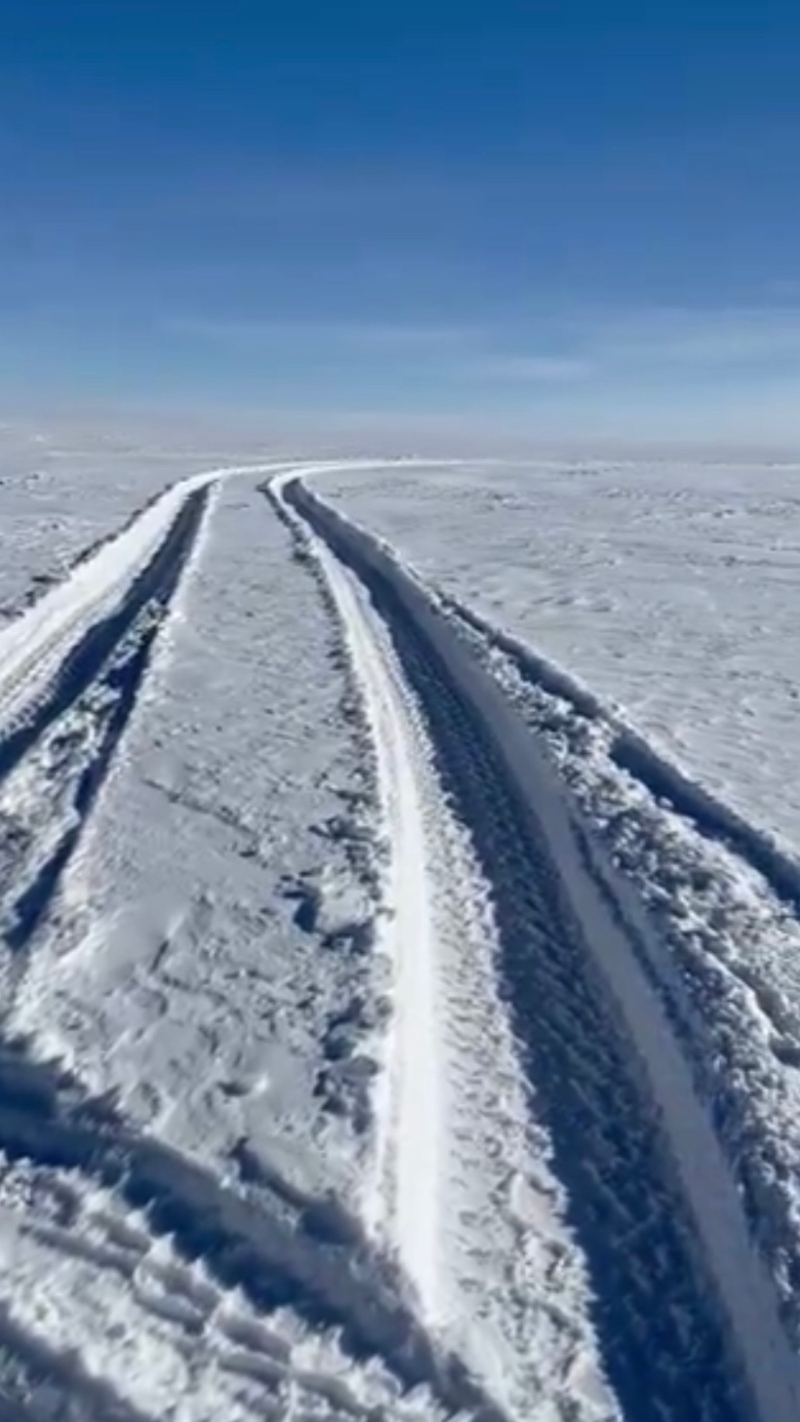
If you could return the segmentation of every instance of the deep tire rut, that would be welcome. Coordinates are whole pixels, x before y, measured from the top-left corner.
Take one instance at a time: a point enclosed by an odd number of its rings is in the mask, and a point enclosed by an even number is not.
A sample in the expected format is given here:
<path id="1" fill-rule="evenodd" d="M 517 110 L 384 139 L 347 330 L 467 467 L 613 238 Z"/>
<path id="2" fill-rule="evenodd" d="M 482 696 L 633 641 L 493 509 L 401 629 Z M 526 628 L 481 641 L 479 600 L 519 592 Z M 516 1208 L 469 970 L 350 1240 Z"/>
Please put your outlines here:
<path id="1" fill-rule="evenodd" d="M 74 852 L 134 708 L 156 642 L 200 530 L 210 494 L 207 486 L 189 494 L 153 557 L 133 581 L 113 612 L 91 625 L 68 651 L 44 695 L 33 695 L 27 711 L 0 741 L 0 791 L 23 766 L 31 763 L 34 790 L 27 786 L 19 811 L 11 794 L 0 806 L 3 844 L 0 883 L 3 911 L 2 935 L 13 954 L 27 946 L 52 902 L 65 869 Z M 40 801 L 46 834 L 42 836 L 36 810 Z"/>
<path id="2" fill-rule="evenodd" d="M 554 1147 L 554 1167 L 568 1191 L 570 1225 L 586 1257 L 595 1299 L 594 1318 L 606 1372 L 630 1422 L 734 1421 L 752 1417 L 752 1402 L 729 1344 L 729 1337 L 639 1059 L 614 1002 L 586 944 L 544 840 L 519 796 L 480 718 L 455 687 L 443 661 L 390 583 L 353 545 L 341 523 L 299 485 L 290 485 L 283 494 L 369 590 L 375 607 L 387 627 L 408 682 L 423 708 L 441 782 L 462 822 L 468 827 L 482 870 L 493 891 L 493 907 L 501 940 L 501 981 L 530 1085 L 532 1110 L 548 1127 Z"/>

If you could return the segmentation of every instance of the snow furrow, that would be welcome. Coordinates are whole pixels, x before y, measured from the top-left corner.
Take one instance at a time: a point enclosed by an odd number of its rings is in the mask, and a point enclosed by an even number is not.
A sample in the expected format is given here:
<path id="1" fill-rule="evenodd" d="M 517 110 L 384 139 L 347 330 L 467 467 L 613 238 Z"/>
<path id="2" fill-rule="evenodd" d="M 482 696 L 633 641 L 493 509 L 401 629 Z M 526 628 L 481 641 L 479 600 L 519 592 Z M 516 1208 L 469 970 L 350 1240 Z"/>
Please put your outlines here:
<path id="1" fill-rule="evenodd" d="M 13 953 L 26 946 L 50 904 L 66 865 L 71 858 L 133 708 L 155 642 L 201 528 L 208 501 L 209 485 L 190 492 L 150 561 L 135 578 L 116 608 L 91 626 L 71 645 L 47 687 L 35 687 L 30 705 L 18 710 L 15 725 L 0 742 L 0 814 L 2 862 L 0 881 L 3 937 Z"/>
<path id="2" fill-rule="evenodd" d="M 198 531 L 206 503 L 209 480 L 177 499 L 162 500 L 114 542 L 104 546 L 100 553 L 0 635 L 0 725 L 5 730 L 0 745 L 0 777 L 6 777 L 39 736 L 83 692 L 144 605 L 175 575 L 176 582 Z M 150 527 L 156 512 L 161 514 L 154 529 Z"/>
<path id="3" fill-rule="evenodd" d="M 425 708 L 441 777 L 471 832 L 494 894 L 502 947 L 502 969 L 535 1099 L 555 1143 L 556 1167 L 568 1187 L 571 1222 L 586 1256 L 596 1296 L 594 1313 L 606 1364 L 627 1416 L 641 1418 L 731 1418 L 749 1415 L 750 1405 L 738 1371 L 741 1363 L 758 1416 L 788 1422 L 800 1411 L 800 1375 L 779 1319 L 776 1296 L 748 1239 L 742 1207 L 708 1118 L 694 1095 L 691 1073 L 616 912 L 613 875 L 596 882 L 584 829 L 521 719 L 424 595 L 387 552 L 295 482 L 283 494 L 369 589 L 392 638 L 407 680 Z"/>
<path id="4" fill-rule="evenodd" d="M 443 796 L 422 708 L 409 689 L 388 635 L 371 612 L 363 586 L 319 543 L 313 547 L 341 617 L 376 746 L 379 782 L 390 846 L 384 895 L 386 908 L 378 949 L 389 959 L 393 1007 L 382 1051 L 384 1069 L 377 1086 L 377 1142 L 362 1212 L 370 1229 L 391 1245 L 414 1284 L 424 1315 L 470 1364 L 512 1416 L 616 1416 L 587 1318 L 586 1277 L 570 1243 L 558 1186 L 547 1168 L 550 1142 L 527 1121 L 524 1080 L 514 1057 L 511 1030 L 495 990 L 496 931 L 489 892 L 467 834 Z"/>
<path id="5" fill-rule="evenodd" d="M 796 1351 L 800 1337 L 800 1319 L 796 1286 L 800 1241 L 797 1206 L 800 1033 L 800 923 L 764 877 L 728 843 L 708 836 L 690 813 L 680 813 L 671 795 L 653 795 L 648 784 L 621 767 L 614 724 L 600 708 L 592 709 L 559 680 L 558 692 L 546 666 L 538 676 L 539 654 L 505 651 L 505 638 L 488 635 L 448 606 L 477 656 L 543 742 L 569 784 L 592 831 L 591 855 L 595 874 L 604 881 L 608 865 L 616 864 L 616 896 L 642 966 L 665 1004 L 736 1180 L 755 1247 L 760 1251 L 778 1289 L 782 1319 Z"/>
<path id="6" fill-rule="evenodd" d="M 709 841 L 724 845 L 765 878 L 776 896 L 800 913 L 800 863 L 773 835 L 753 824 L 653 748 L 641 735 L 563 670 L 459 600 L 449 595 L 441 595 L 442 605 L 511 660 L 525 681 L 567 701 L 582 715 L 606 728 L 611 736 L 608 753 L 618 767 L 640 783 L 651 795 L 668 801 L 679 814 L 690 820 L 699 833 Z"/>
<path id="7" fill-rule="evenodd" d="M 151 500 L 117 533 L 76 563 L 69 575 L 0 629 L 0 728 L 13 726 L 17 714 L 30 706 L 35 695 L 54 677 L 67 649 L 94 625 L 113 613 L 144 569 L 159 556 L 157 552 L 193 495 L 221 481 L 252 476 L 288 477 L 293 471 L 330 472 L 351 467 L 374 467 L 374 461 L 325 461 L 312 464 L 272 460 L 268 462 L 217 467 L 182 478 Z"/>

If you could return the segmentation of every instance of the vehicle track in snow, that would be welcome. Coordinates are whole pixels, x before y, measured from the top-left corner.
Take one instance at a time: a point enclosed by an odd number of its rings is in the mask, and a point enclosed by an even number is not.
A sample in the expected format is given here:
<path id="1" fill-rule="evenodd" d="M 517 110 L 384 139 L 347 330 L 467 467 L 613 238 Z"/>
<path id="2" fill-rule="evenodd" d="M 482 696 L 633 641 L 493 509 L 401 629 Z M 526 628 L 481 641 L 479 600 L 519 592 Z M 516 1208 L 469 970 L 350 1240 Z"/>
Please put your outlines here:
<path id="1" fill-rule="evenodd" d="M 440 780 L 468 831 L 490 889 L 500 942 L 499 972 L 530 1083 L 534 1110 L 550 1132 L 556 1173 L 567 1188 L 569 1224 L 585 1257 L 594 1295 L 594 1319 L 606 1369 L 626 1416 L 632 1419 L 715 1419 L 796 1417 L 800 1395 L 797 1365 L 784 1337 L 771 1287 L 750 1247 L 740 1203 L 709 1124 L 692 1091 L 691 1077 L 659 1004 L 640 972 L 608 887 L 594 880 L 586 836 L 544 767 L 529 733 L 421 591 L 382 546 L 333 511 L 299 482 L 283 482 L 282 497 L 371 594 L 372 614 L 387 629 L 408 685 L 422 706 Z"/>
<path id="2" fill-rule="evenodd" d="M 27 946 L 51 904 L 64 871 L 73 854 L 135 703 L 154 647 L 203 528 L 209 504 L 221 480 L 270 474 L 287 466 L 272 462 L 211 470 L 182 479 L 135 514 L 121 531 L 77 563 L 70 575 L 0 632 L 0 939 L 13 954 Z M 330 461 L 289 467 L 322 471 L 342 465 Z M 11 983 L 14 970 L 0 957 L 0 979 Z"/>
<path id="3" fill-rule="evenodd" d="M 136 572 L 117 602 L 76 634 L 72 620 L 67 622 L 61 661 L 56 660 L 56 642 L 48 646 L 48 661 L 55 665 L 48 681 L 33 678 L 27 702 L 21 695 L 25 682 L 16 682 L 16 713 L 0 734 L 0 900 L 3 939 L 13 955 L 27 946 L 46 911 L 76 846 L 136 701 L 152 651 L 197 540 L 211 495 L 208 484 L 189 491 L 149 560 Z"/>
<path id="4" fill-rule="evenodd" d="M 365 1238 L 357 1220 L 331 1198 L 306 1196 L 242 1145 L 225 1179 L 128 1122 L 111 1099 L 95 1097 L 61 1066 L 34 1060 L 25 1041 L 0 1042 L 0 1248 L 7 1300 L 0 1312 L 0 1416 L 141 1422 L 160 1416 L 335 1420 L 353 1417 L 434 1422 L 445 1414 L 501 1422 L 503 1416 L 463 1364 L 424 1329 L 394 1266 Z M 176 497 L 146 545 L 127 529 L 119 560 L 100 550 L 107 576 L 100 586 L 89 577 L 81 597 L 56 597 L 58 617 L 35 607 L 27 617 L 43 636 L 15 640 L 20 653 L 0 690 L 10 717 L 0 746 L 6 1008 L 37 931 L 58 923 L 57 890 L 142 688 L 147 665 L 197 545 L 212 492 L 206 479 Z"/>
<path id="5" fill-rule="evenodd" d="M 536 765 L 534 742 L 497 691 L 490 697 L 465 650 L 387 553 L 291 483 L 281 494 L 317 531 L 328 550 L 324 576 L 345 578 L 377 677 L 373 694 L 391 710 L 402 763 L 384 772 L 409 777 L 406 823 L 417 819 L 431 901 L 422 917 L 417 948 L 440 954 L 439 963 L 419 962 L 407 980 L 406 1010 L 426 979 L 427 1047 L 439 1073 L 426 1129 L 432 1158 L 448 1157 L 426 1242 L 446 1274 L 450 1231 L 462 1256 L 450 1285 L 474 1328 L 464 1359 L 446 1316 L 444 1345 L 418 1314 L 402 1276 L 341 1203 L 305 1195 L 243 1149 L 230 1180 L 145 1135 L 62 1071 L 31 1062 L 22 1043 L 0 1046 L 0 1248 L 10 1304 L 0 1314 L 0 1415 L 149 1421 L 179 1406 L 182 1422 L 207 1417 L 438 1419 L 444 1414 L 501 1422 L 491 1365 L 480 1368 L 481 1340 L 499 1325 L 494 1299 L 481 1294 L 490 1242 L 480 1211 L 464 1209 L 470 1177 L 490 1155 L 487 1180 L 508 1179 L 490 1198 L 512 1241 L 499 1299 L 515 1301 L 508 1323 L 512 1349 L 530 1347 L 529 1309 L 547 1316 L 553 1358 L 566 1361 L 551 1392 L 524 1398 L 510 1415 L 572 1422 L 619 1414 L 584 1388 L 582 1342 L 560 1276 L 581 1256 L 592 1295 L 572 1300 L 590 1312 L 603 1363 L 628 1422 L 794 1422 L 798 1413 L 797 1371 L 776 1328 L 773 1303 L 738 1231 L 740 1214 L 656 1007 L 625 966 L 627 948 L 611 902 L 598 893 L 581 836 Z M 19 972 L 100 789 L 203 524 L 209 475 L 152 512 L 147 538 L 135 521 L 121 549 L 100 550 L 104 579 L 92 582 L 93 558 L 79 573 L 88 595 L 30 613 L 31 646 L 18 636 L 0 685 L 4 917 L 8 956 Z M 563 1190 L 555 1202 L 520 1194 L 512 1148 L 519 1104 L 510 1049 L 527 1081 L 531 1136 Z M 439 1184 L 416 1175 L 391 1109 L 390 1165 L 377 1184 L 404 1192 L 404 1266 L 418 1198 L 426 1211 Z M 410 1129 L 424 1077 L 405 1076 L 420 1033 L 394 1043 L 403 1119 Z M 564 1210 L 566 1231 L 540 1255 L 525 1256 L 549 1202 Z M 500 1029 L 499 989 L 507 999 L 509 1033 Z M 477 1270 L 471 1282 L 463 1269 L 465 1240 Z"/>
<path id="6" fill-rule="evenodd" d="M 366 589 L 302 525 L 273 488 L 272 497 L 303 545 L 304 559 L 323 583 L 329 610 L 338 617 L 361 697 L 361 717 L 374 748 L 378 797 L 390 852 L 381 855 L 384 911 L 378 922 L 376 967 L 385 990 L 388 970 L 392 1008 L 385 1028 L 371 1046 L 382 1065 L 374 1093 L 375 1155 L 362 1190 L 361 1213 L 372 1236 L 389 1244 L 413 1284 L 423 1316 L 484 1380 L 492 1396 L 515 1418 L 569 1418 L 571 1422 L 618 1418 L 587 1317 L 585 1272 L 562 1221 L 561 1190 L 548 1168 L 549 1141 L 527 1112 L 525 1077 L 515 1056 L 512 1029 L 497 993 L 497 934 L 490 893 L 469 835 L 442 787 L 423 706 L 411 690 L 387 630 L 370 612 Z"/>

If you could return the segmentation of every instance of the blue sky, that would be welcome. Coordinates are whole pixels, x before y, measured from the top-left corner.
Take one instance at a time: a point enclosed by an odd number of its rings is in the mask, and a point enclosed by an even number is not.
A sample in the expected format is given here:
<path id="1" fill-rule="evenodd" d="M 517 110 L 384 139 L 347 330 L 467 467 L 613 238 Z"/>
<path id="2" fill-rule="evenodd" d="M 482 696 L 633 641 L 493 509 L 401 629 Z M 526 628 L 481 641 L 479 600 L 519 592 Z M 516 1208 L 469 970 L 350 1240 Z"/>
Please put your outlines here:
<path id="1" fill-rule="evenodd" d="M 533 435 L 800 441 L 800 7 L 794 4 L 505 3 L 270 3 L 184 4 L 182 0 L 6 0 L 0 8 L 0 404 L 283 412 L 457 421 L 529 430 Z"/>

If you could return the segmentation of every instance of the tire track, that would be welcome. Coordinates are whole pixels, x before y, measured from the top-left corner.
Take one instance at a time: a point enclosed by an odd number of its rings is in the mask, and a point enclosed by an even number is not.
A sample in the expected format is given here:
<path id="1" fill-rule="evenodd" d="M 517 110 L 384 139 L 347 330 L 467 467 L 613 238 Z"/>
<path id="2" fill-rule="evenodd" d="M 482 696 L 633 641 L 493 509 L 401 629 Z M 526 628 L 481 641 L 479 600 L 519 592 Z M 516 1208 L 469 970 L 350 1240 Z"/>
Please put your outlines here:
<path id="1" fill-rule="evenodd" d="M 668 1174 L 649 1102 L 644 1109 L 626 1061 L 630 1047 L 599 1011 L 605 991 L 559 901 L 558 886 L 513 797 L 506 792 L 490 746 L 413 637 L 395 630 L 395 643 L 410 679 L 422 698 L 432 728 L 440 777 L 465 823 L 471 826 L 475 848 L 493 889 L 493 902 L 502 948 L 503 994 L 509 1007 L 528 1076 L 535 1088 L 537 1112 L 547 1125 L 554 1150 L 554 1169 L 567 1188 L 568 1220 L 584 1250 L 595 1294 L 595 1321 L 609 1376 L 627 1414 L 638 1420 L 696 1416 L 708 1422 L 726 1422 L 742 1414 L 728 1375 L 719 1323 L 694 1275 L 693 1244 L 685 1212 L 663 1181 Z"/>
<path id="2" fill-rule="evenodd" d="M 552 1136 L 561 1177 L 568 1187 L 572 1226 L 586 1255 L 596 1295 L 596 1320 L 608 1373 L 628 1416 L 660 1422 L 689 1416 L 721 1422 L 750 1416 L 753 1405 L 739 1365 L 744 1362 L 759 1414 L 770 1421 L 797 1416 L 798 1379 L 768 1283 L 748 1243 L 741 1207 L 709 1125 L 691 1091 L 691 1077 L 608 902 L 594 884 L 577 826 L 572 825 L 525 728 L 391 556 L 295 481 L 282 494 L 368 589 L 389 630 L 409 683 L 424 706 L 441 776 L 473 838 L 485 874 L 491 883 L 502 945 L 502 977 L 529 1076 Z"/>
<path id="3" fill-rule="evenodd" d="M 7 1304 L 0 1307 L 0 1412 L 15 1416 L 108 1419 L 136 1422 L 178 1407 L 188 1420 L 212 1415 L 245 1416 L 394 1419 L 434 1422 L 446 1413 L 481 1422 L 502 1422 L 502 1414 L 459 1359 L 425 1332 L 394 1266 L 364 1238 L 357 1221 L 331 1198 L 307 1198 L 242 1147 L 223 1183 L 202 1165 L 131 1128 L 110 1099 L 91 1099 L 74 1077 L 33 1061 L 24 1042 L 0 1044 L 0 1254 Z M 111 583 L 64 618 L 4 683 L 16 710 L 0 746 L 0 889 L 6 945 L 17 952 L 17 972 L 24 972 L 26 950 L 45 916 L 58 928 L 61 909 L 52 910 L 60 878 L 77 845 L 140 692 L 156 639 L 165 623 L 207 512 L 209 487 L 189 491 L 158 546 L 110 611 L 96 612 L 108 602 Z M 128 1368 L 150 1348 L 171 1351 L 176 1371 L 186 1362 L 186 1374 L 161 1405 Z M 101 1195 L 110 1199 L 124 1224 L 99 1237 L 90 1206 Z M 40 1192 L 60 1202 L 51 1218 Z M 177 1262 L 161 1266 L 166 1240 Z M 224 1405 L 227 1387 L 238 1408 Z"/>
<path id="4" fill-rule="evenodd" d="M 31 702 L 0 741 L 0 897 L 3 938 L 13 954 L 26 947 L 52 901 L 62 875 L 75 850 L 138 697 L 152 652 L 199 534 L 209 502 L 209 486 L 189 492 L 153 557 L 134 579 L 115 609 L 91 625 L 66 653 L 47 689 L 33 692 Z"/>
<path id="5" fill-rule="evenodd" d="M 445 1332 L 513 1417 L 548 1415 L 594 1422 L 620 1417 L 601 1369 L 586 1305 L 587 1276 L 562 1220 L 559 1185 L 548 1168 L 549 1146 L 544 1129 L 531 1127 L 523 1072 L 515 1054 L 511 1026 L 496 989 L 497 934 L 488 882 L 482 874 L 470 836 L 441 783 L 424 709 L 414 694 L 384 626 L 371 616 L 366 591 L 321 544 L 309 544 L 305 531 L 302 539 L 325 576 L 347 639 L 377 757 L 381 814 L 392 843 L 383 882 L 384 915 L 377 945 L 390 964 L 392 1011 L 376 1050 L 384 1065 L 376 1083 L 374 1157 L 361 1208 L 370 1232 L 387 1241 L 416 1288 L 424 1316 Z"/>
<path id="6" fill-rule="evenodd" d="M 65 656 L 45 696 L 30 707 L 19 723 L 0 740 L 0 782 L 9 775 L 55 720 L 63 716 L 87 689 L 147 603 L 163 611 L 171 600 L 198 532 L 208 499 L 208 486 L 188 495 L 154 556 L 134 580 L 115 610 L 90 626 Z"/>
<path id="7" fill-rule="evenodd" d="M 787 904 L 796 915 L 800 915 L 800 863 L 765 830 L 754 825 L 651 746 L 648 741 L 573 678 L 515 636 L 510 635 L 452 595 L 441 594 L 442 606 L 495 649 L 507 656 L 527 684 L 564 700 L 586 719 L 603 727 L 609 735 L 608 754 L 612 761 L 646 789 L 654 798 L 667 802 L 676 813 L 688 820 L 702 837 L 713 844 L 721 844 L 762 876 L 779 900 Z"/>
<path id="8" fill-rule="evenodd" d="M 613 713 L 570 683 L 570 679 L 513 639 L 482 632 L 480 619 L 465 618 L 448 598 L 443 604 L 480 661 L 519 710 L 535 737 L 542 739 L 581 804 L 581 815 L 592 827 L 592 840 L 586 842 L 596 876 L 601 883 L 611 862 L 625 891 L 624 904 L 616 897 L 642 968 L 663 1002 L 693 1070 L 697 1093 L 704 1101 L 738 1187 L 753 1244 L 774 1281 L 787 1334 L 796 1353 L 800 1339 L 797 1286 L 800 1245 L 797 1228 L 798 1114 L 800 1047 L 800 926 L 793 910 L 778 898 L 774 885 L 729 842 L 708 834 L 668 793 L 658 797 L 619 760 L 616 750 L 621 736 Z"/>

